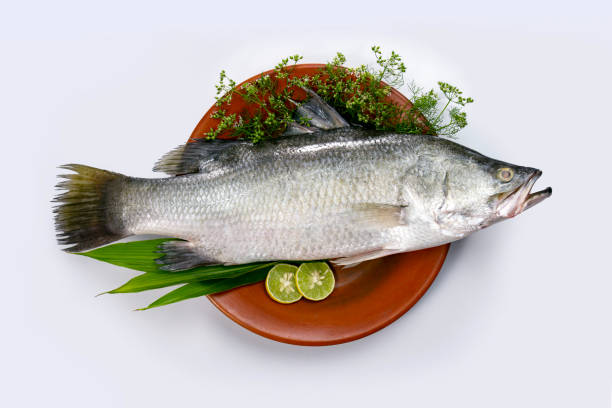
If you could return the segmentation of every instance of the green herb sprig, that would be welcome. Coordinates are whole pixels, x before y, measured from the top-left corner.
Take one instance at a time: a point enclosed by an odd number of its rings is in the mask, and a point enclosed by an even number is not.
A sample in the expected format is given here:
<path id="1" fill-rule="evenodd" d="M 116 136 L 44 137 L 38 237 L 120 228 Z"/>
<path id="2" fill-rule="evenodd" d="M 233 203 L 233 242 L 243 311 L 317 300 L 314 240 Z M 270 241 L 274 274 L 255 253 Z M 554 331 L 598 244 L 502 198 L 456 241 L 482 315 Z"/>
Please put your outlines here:
<path id="1" fill-rule="evenodd" d="M 310 87 L 348 120 L 365 128 L 416 134 L 426 133 L 436 135 L 453 136 L 467 125 L 467 116 L 463 108 L 473 102 L 472 98 L 462 96 L 462 90 L 445 82 L 438 82 L 439 91 L 425 90 L 411 82 L 409 86 L 411 103 L 401 107 L 387 100 L 393 87 L 401 87 L 404 83 L 404 75 L 407 69 L 400 55 L 393 51 L 386 58 L 379 46 L 372 46 L 375 62 L 374 66 L 361 65 L 353 68 L 345 67 L 347 58 L 340 52 L 315 75 L 292 76 L 293 68 L 304 57 L 295 55 L 283 59 L 275 67 L 271 74 L 263 74 L 253 82 L 239 86 L 222 71 L 217 87 L 216 109 L 211 116 L 219 122 L 204 135 L 207 139 L 213 139 L 221 135 L 251 140 L 255 143 L 265 139 L 277 137 L 293 119 L 293 113 L 297 107 L 294 100 L 296 88 Z M 252 108 L 248 112 L 228 113 L 229 105 L 237 94 Z"/>

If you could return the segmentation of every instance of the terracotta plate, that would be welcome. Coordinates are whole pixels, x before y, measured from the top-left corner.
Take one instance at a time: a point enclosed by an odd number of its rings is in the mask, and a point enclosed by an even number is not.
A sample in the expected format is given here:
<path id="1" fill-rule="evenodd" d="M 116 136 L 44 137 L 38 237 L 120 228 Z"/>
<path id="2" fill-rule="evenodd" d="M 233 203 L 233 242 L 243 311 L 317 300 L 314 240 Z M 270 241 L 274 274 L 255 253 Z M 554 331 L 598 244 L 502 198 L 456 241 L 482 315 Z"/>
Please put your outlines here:
<path id="1" fill-rule="evenodd" d="M 449 244 L 439 247 L 391 256 L 363 263 L 353 268 L 336 270 L 336 288 L 328 298 L 320 302 L 312 302 L 303 299 L 291 305 L 283 305 L 275 302 L 268 297 L 263 282 L 239 288 L 226 292 L 209 296 L 212 303 L 232 320 L 255 333 L 277 341 L 300 345 L 331 345 L 359 339 L 385 327 L 400 317 L 417 302 L 430 286 L 441 268 L 449 248 Z M 212 107 L 197 125 L 190 140 L 201 138 L 216 122 L 211 117 Z M 302 64 L 296 66 L 293 75 L 313 74 L 324 65 L 316 64 Z M 409 100 L 394 89 L 389 99 L 398 104 L 410 104 Z M 246 108 L 240 99 L 236 98 L 228 111 L 238 112 Z M 244 82 L 253 81 L 258 75 Z"/>

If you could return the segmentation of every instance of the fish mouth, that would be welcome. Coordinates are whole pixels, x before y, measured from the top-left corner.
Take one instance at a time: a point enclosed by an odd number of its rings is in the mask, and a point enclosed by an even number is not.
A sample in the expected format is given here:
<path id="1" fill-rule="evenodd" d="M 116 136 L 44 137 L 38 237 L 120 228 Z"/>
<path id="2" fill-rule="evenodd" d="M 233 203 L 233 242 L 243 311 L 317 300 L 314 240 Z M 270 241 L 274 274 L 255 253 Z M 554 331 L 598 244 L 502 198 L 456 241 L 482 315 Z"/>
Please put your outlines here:
<path id="1" fill-rule="evenodd" d="M 534 206 L 552 195 L 552 188 L 550 187 L 537 192 L 531 193 L 531 189 L 537 180 L 543 173 L 539 170 L 535 170 L 527 180 L 527 181 L 513 191 L 508 194 L 502 199 L 497 208 L 497 213 L 500 217 L 511 218 Z"/>

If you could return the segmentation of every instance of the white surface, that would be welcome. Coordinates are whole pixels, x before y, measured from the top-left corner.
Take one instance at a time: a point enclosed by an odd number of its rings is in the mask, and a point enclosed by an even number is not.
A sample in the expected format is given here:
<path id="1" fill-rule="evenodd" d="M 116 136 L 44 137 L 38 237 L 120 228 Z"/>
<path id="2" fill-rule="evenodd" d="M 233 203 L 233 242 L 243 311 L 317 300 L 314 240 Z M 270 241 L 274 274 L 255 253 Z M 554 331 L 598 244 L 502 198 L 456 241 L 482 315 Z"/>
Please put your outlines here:
<path id="1" fill-rule="evenodd" d="M 442 407 L 606 407 L 610 405 L 612 335 L 609 248 L 611 182 L 610 83 L 612 44 L 610 2 L 469 2 L 335 5 L 331 2 L 304 2 L 292 13 L 294 3 L 218 2 L 209 8 L 199 3 L 101 2 L 4 2 L 0 14 L 0 97 L 3 189 L 2 278 L 0 356 L 0 405 L 5 406 L 119 407 L 196 406 L 321 406 L 330 405 Z M 553 197 L 514 220 L 491 227 L 453 246 L 441 274 L 425 297 L 397 323 L 368 338 L 338 347 L 306 348 L 276 343 L 254 335 L 231 322 L 203 298 L 145 312 L 131 312 L 155 298 L 159 293 L 94 297 L 97 293 L 117 286 L 133 275 L 130 271 L 60 252 L 54 240 L 50 201 L 59 163 L 79 162 L 138 176 L 152 176 L 151 166 L 160 155 L 185 140 L 212 101 L 217 73 L 224 68 L 238 81 L 274 65 L 281 57 L 298 52 L 309 62 L 326 61 L 338 50 L 345 52 L 351 65 L 371 61 L 368 47 L 374 43 L 405 56 L 410 76 L 428 87 L 440 79 L 456 84 L 477 100 L 469 110 L 470 124 L 458 141 L 493 157 L 541 168 L 545 172 L 537 187 L 553 186 Z"/>

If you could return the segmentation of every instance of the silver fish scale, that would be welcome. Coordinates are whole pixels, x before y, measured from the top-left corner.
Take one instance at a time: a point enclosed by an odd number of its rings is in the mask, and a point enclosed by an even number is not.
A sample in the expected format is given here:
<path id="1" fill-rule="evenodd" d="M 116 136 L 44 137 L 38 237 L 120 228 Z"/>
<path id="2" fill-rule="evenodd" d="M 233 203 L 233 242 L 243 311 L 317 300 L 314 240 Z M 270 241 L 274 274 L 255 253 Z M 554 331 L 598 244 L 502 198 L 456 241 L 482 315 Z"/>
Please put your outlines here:
<path id="1" fill-rule="evenodd" d="M 110 210 L 121 220 L 125 232 L 132 234 L 161 234 L 192 241 L 201 257 L 224 263 L 239 263 L 282 259 L 289 260 L 332 259 L 388 248 L 402 250 L 431 246 L 431 242 L 444 240 L 426 218 L 413 212 L 405 217 L 410 217 L 394 225 L 381 218 L 378 210 L 393 207 L 419 208 L 418 199 L 419 189 L 428 190 L 431 185 L 417 186 L 423 179 L 412 183 L 416 188 L 410 192 L 408 181 L 419 172 L 417 160 L 423 141 L 431 142 L 431 137 L 387 134 L 351 128 L 311 135 L 297 136 L 251 147 L 240 146 L 228 147 L 227 162 L 221 154 L 209 172 L 159 179 L 126 178 L 121 189 L 109 197 Z M 440 195 L 438 187 L 433 196 Z M 431 182 L 441 181 L 434 177 Z"/>

